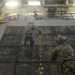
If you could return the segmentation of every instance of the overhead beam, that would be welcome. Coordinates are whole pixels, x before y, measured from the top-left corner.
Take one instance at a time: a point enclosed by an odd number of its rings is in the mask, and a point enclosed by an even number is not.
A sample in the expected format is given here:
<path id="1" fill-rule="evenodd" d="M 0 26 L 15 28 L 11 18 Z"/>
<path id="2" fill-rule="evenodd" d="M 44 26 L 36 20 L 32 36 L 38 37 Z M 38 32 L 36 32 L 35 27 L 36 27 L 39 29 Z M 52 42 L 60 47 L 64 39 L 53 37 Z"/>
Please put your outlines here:
<path id="1" fill-rule="evenodd" d="M 39 6 L 75 6 L 74 4 L 67 4 L 69 5 L 63 4 L 45 4 L 47 5 L 43 4 Z M 30 5 L 20 5 L 23 6 L 28 6 Z M 32 6 L 30 6 L 30 7 L 31 7 Z"/>

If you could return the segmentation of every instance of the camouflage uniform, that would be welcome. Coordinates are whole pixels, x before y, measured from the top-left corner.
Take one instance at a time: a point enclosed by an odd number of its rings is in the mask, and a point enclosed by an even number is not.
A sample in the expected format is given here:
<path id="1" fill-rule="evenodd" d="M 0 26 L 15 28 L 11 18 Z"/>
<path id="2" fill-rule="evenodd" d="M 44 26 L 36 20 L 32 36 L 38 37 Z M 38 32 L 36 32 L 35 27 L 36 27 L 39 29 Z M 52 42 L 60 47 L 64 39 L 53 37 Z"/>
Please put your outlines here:
<path id="1" fill-rule="evenodd" d="M 60 40 L 62 42 L 56 41 L 58 43 L 58 46 L 53 50 L 53 52 L 52 52 L 52 59 L 51 60 L 54 62 L 57 58 L 59 62 L 64 63 L 61 65 L 61 68 L 62 68 L 62 72 L 64 72 L 62 73 L 63 75 L 72 75 L 72 72 L 71 71 L 73 71 L 73 67 L 74 67 L 73 57 L 74 57 L 74 50 L 72 49 L 72 47 L 64 42 L 64 40 L 65 40 L 64 37 L 61 36 L 62 40 Z M 58 41 L 61 38 L 57 37 Z M 69 67 L 67 68 L 67 67 Z M 68 68 L 70 68 L 68 69 Z M 70 71 L 70 70 L 72 70 Z"/>
<path id="2" fill-rule="evenodd" d="M 41 31 L 37 26 L 32 23 L 34 22 L 28 22 L 30 23 L 26 26 L 25 27 L 26 36 L 25 37 L 25 41 L 24 39 L 25 42 L 24 43 L 26 48 L 26 42 L 29 41 L 30 41 L 31 47 L 31 55 L 33 55 L 33 51 L 34 39 L 34 30 L 37 30 L 40 34 L 41 32 Z"/>

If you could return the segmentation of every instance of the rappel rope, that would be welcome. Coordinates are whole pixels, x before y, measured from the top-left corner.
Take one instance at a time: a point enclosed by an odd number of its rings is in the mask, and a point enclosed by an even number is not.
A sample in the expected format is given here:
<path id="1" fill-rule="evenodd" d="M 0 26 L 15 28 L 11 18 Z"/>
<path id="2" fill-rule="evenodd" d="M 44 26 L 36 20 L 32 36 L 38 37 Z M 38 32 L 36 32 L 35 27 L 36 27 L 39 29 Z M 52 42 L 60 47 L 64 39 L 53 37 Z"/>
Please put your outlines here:
<path id="1" fill-rule="evenodd" d="M 43 49 L 42 46 L 42 35 L 38 35 L 38 41 L 39 49 L 38 47 L 39 53 L 39 62 L 40 60 L 39 67 L 39 74 L 42 75 L 43 75 L 43 69 L 44 71 L 42 60 Z"/>

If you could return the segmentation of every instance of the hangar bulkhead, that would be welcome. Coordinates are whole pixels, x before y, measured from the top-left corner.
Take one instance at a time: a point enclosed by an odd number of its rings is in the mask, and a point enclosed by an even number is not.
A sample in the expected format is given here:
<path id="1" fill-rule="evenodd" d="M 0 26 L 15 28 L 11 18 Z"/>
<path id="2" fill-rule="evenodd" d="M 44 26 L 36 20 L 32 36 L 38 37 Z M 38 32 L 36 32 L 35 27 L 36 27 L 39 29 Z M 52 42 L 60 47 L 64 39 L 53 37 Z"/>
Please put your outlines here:
<path id="1" fill-rule="evenodd" d="M 52 53 L 54 48 L 58 46 L 57 45 L 54 40 L 55 37 L 60 34 L 61 35 L 67 38 L 66 43 L 70 45 L 73 48 L 74 52 L 73 54 L 75 54 L 75 0 L 0 0 L 0 75 L 61 75 L 65 72 L 63 71 L 62 70 L 62 64 L 63 66 L 64 64 L 68 70 L 67 72 L 72 73 L 70 74 L 75 75 L 75 71 L 74 73 L 75 67 L 75 55 L 73 56 L 73 60 L 67 60 L 65 61 L 66 63 L 69 62 L 73 63 L 73 67 L 71 69 L 70 65 L 65 65 L 64 60 L 63 62 L 61 62 L 58 60 L 57 60 L 54 62 L 51 61 Z M 42 33 L 40 35 L 39 32 L 37 30 L 33 30 L 33 39 L 35 42 L 33 46 L 31 46 L 30 41 L 31 40 L 27 41 L 27 43 L 25 47 L 26 30 L 26 26 L 27 26 L 29 22 L 33 22 L 40 30 L 41 28 Z M 32 59 L 31 52 L 32 51 L 34 55 Z M 33 52 L 32 50 L 33 47 Z M 29 39 L 31 39 L 30 37 Z M 70 56 L 69 54 L 68 56 Z M 65 51 L 64 52 L 65 54 Z"/>

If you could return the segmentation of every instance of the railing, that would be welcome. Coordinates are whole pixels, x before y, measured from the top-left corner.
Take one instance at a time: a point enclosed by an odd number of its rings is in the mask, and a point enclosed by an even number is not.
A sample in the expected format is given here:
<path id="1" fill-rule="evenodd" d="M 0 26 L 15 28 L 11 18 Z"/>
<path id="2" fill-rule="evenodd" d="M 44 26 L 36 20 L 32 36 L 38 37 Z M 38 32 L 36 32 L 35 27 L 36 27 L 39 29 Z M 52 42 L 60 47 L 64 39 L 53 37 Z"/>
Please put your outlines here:
<path id="1" fill-rule="evenodd" d="M 75 19 L 75 13 L 64 13 L 60 12 L 62 13 L 48 13 L 47 15 L 47 19 L 49 18 L 52 19 L 50 18 L 55 18 L 60 19 L 58 18 L 65 19 Z"/>
<path id="2" fill-rule="evenodd" d="M 35 18 L 34 15 L 24 16 L 21 17 L 23 18 L 19 17 L 20 18 L 16 20 L 23 20 L 21 19 L 28 20 L 47 20 L 56 19 L 69 20 L 74 20 L 75 18 L 75 13 L 65 13 L 59 12 L 61 13 L 47 13 L 43 15 L 37 15 Z"/>

